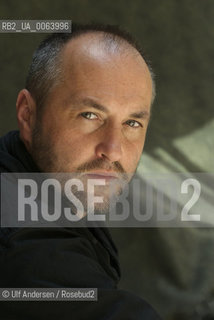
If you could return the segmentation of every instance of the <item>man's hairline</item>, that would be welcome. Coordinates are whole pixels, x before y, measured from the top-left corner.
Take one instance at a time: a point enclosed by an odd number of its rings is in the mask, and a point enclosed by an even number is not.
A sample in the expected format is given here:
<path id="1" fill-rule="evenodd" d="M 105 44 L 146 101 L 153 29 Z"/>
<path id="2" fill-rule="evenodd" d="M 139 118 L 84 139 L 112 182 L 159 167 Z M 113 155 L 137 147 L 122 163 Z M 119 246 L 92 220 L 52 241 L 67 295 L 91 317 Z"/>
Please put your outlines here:
<path id="1" fill-rule="evenodd" d="M 56 62 L 58 70 L 58 73 L 57 78 L 55 78 L 49 92 L 48 93 L 43 102 L 41 108 L 37 108 L 38 110 L 42 109 L 46 107 L 46 104 L 51 93 L 56 87 L 57 86 L 61 84 L 65 78 L 64 77 L 63 72 L 65 71 L 63 67 L 63 55 L 68 45 L 72 43 L 74 41 L 82 37 L 85 37 L 91 34 L 95 35 L 100 34 L 100 36 L 103 36 L 103 42 L 105 42 L 104 36 L 107 34 L 111 34 L 110 32 L 91 30 L 89 30 L 83 33 L 77 34 L 72 38 L 71 38 L 65 43 L 63 45 L 56 57 Z M 126 49 L 123 53 L 122 50 L 116 52 L 113 54 L 120 54 L 125 55 L 129 51 L 133 51 L 134 54 L 141 58 L 145 65 L 148 70 L 151 79 L 152 85 L 152 94 L 150 108 L 151 109 L 156 95 L 155 88 L 154 75 L 150 67 L 145 60 L 140 51 L 125 39 L 119 36 L 120 35 L 115 35 L 115 37 L 121 42 L 118 46 L 118 48 L 124 46 Z"/>

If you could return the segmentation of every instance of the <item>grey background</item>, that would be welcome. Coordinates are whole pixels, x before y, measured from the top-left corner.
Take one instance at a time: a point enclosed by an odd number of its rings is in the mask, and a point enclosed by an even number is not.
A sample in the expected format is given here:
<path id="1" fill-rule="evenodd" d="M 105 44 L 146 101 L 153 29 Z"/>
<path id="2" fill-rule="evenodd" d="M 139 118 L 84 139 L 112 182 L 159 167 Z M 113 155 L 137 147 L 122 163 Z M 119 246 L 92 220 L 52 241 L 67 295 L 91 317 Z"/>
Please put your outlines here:
<path id="1" fill-rule="evenodd" d="M 152 63 L 156 75 L 157 95 L 153 110 L 153 115 L 148 134 L 144 152 L 138 171 L 141 176 L 145 172 L 213 172 L 214 128 L 214 110 L 213 106 L 214 94 L 213 86 L 214 30 L 214 0 L 136 0 L 132 1 L 120 0 L 109 0 L 37 1 L 21 2 L 7 0 L 0 3 L 0 19 L 70 19 L 80 22 L 94 21 L 104 23 L 118 24 L 125 28 L 138 38 Z M 200 230 L 194 229 L 120 229 L 112 231 L 119 248 L 123 275 L 121 286 L 140 295 L 150 302 L 161 314 L 166 319 L 198 319 L 197 315 L 211 310 L 214 291 L 213 269 L 214 263 L 213 249 L 214 237 L 212 228 Z M 15 104 L 17 93 L 24 85 L 27 71 L 33 51 L 43 37 L 43 34 L 0 34 L 0 135 L 16 127 Z"/>

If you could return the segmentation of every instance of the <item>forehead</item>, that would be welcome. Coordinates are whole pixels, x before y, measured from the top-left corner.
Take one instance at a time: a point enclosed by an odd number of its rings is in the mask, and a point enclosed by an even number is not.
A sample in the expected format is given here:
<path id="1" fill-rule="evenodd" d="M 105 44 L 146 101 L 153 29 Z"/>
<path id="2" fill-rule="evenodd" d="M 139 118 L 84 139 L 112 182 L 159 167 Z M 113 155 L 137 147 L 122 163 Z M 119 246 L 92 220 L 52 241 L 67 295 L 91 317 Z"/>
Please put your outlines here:
<path id="1" fill-rule="evenodd" d="M 138 100 L 143 99 L 149 106 L 151 101 L 152 87 L 151 75 L 145 62 L 137 50 L 127 43 L 122 44 L 106 43 L 103 42 L 100 34 L 89 33 L 77 37 L 67 43 L 62 52 L 62 68 L 66 87 L 73 93 L 84 91 L 87 95 L 94 95 L 105 96 L 106 98 L 115 97 L 125 100 Z"/>

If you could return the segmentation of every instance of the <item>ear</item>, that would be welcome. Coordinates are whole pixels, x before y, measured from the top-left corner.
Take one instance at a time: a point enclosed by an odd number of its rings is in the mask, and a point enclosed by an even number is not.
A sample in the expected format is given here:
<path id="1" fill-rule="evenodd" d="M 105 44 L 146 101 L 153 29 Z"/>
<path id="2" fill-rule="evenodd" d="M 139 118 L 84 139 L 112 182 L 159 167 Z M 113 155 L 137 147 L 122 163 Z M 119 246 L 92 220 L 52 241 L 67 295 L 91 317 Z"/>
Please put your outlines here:
<path id="1" fill-rule="evenodd" d="M 20 136 L 22 140 L 27 148 L 28 149 L 30 148 L 32 140 L 32 134 L 36 118 L 36 104 L 30 93 L 27 89 L 24 89 L 19 92 L 16 103 L 16 107 L 18 124 L 20 132 Z"/>

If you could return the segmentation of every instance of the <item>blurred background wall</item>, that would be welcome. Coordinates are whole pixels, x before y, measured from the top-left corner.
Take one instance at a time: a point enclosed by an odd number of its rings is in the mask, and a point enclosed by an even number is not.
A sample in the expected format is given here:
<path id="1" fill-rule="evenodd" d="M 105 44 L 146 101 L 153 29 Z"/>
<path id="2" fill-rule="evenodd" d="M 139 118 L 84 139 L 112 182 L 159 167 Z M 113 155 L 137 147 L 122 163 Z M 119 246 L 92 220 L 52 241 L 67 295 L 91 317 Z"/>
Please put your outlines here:
<path id="1" fill-rule="evenodd" d="M 214 92 L 213 88 L 214 70 L 213 62 L 214 56 L 214 2 L 210 0 L 135 0 L 131 1 L 121 0 L 78 0 L 44 1 L 32 0 L 27 2 L 6 0 L 0 2 L 0 19 L 70 19 L 76 22 L 95 22 L 120 25 L 138 38 L 152 64 L 156 76 L 157 94 L 144 152 L 139 169 L 139 174 L 146 172 L 213 172 L 214 130 Z M 148 300 L 160 313 L 166 319 L 200 319 L 200 315 L 211 312 L 214 292 L 214 279 L 213 275 L 214 259 L 214 237 L 212 229 L 114 229 L 113 234 L 120 251 L 123 276 L 121 287 L 132 291 Z M 0 135 L 16 127 L 15 104 L 17 93 L 24 85 L 26 75 L 34 50 L 45 34 L 0 34 Z"/>

